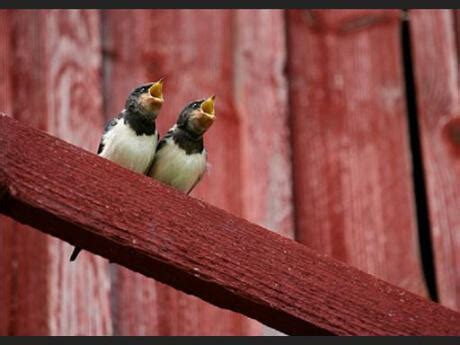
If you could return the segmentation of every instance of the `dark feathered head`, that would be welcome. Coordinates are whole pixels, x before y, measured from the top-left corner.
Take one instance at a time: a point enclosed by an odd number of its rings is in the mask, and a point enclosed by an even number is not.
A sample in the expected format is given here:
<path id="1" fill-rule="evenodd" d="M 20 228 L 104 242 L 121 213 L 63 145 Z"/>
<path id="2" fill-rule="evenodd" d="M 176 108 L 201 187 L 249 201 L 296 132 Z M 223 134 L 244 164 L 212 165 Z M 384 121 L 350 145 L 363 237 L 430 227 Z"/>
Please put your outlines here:
<path id="1" fill-rule="evenodd" d="M 182 129 L 196 136 L 200 136 L 204 134 L 209 127 L 213 124 L 215 117 L 215 96 L 210 96 L 212 97 L 191 102 L 182 110 L 177 121 L 177 126 Z"/>
<path id="2" fill-rule="evenodd" d="M 127 111 L 145 116 L 156 118 L 160 111 L 164 101 L 163 92 L 163 85 L 164 77 L 158 81 L 145 84 L 141 85 L 137 87 L 131 92 L 126 101 L 125 108 Z"/>

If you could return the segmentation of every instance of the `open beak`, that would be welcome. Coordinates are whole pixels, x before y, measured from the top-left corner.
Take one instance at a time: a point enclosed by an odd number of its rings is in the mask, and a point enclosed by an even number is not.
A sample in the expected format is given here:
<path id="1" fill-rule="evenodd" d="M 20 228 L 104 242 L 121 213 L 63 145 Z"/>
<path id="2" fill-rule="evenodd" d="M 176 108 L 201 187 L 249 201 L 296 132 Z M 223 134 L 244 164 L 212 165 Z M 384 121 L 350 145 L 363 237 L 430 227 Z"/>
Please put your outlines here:
<path id="1" fill-rule="evenodd" d="M 201 110 L 208 115 L 210 115 L 214 116 L 214 110 L 215 98 L 215 94 L 204 101 L 203 102 L 201 105 Z"/>
<path id="2" fill-rule="evenodd" d="M 153 97 L 159 99 L 163 99 L 163 86 L 164 80 L 165 78 L 163 77 L 152 85 L 149 89 L 149 94 Z"/>
<path id="3" fill-rule="evenodd" d="M 214 120 L 215 116 L 215 95 L 213 95 L 202 102 L 201 107 L 201 113 L 198 119 L 199 122 L 202 127 L 207 129 L 211 126 Z"/>

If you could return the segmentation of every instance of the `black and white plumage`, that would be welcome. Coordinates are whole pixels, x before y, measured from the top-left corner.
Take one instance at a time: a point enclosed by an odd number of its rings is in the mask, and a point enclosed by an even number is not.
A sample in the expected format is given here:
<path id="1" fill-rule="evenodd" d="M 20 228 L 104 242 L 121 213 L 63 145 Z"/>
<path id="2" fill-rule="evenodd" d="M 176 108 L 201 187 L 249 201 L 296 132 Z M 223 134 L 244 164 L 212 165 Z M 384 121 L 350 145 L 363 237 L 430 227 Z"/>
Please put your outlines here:
<path id="1" fill-rule="evenodd" d="M 204 147 L 203 136 L 206 131 L 213 123 L 215 116 L 214 105 L 215 97 L 213 97 L 192 102 L 185 107 L 180 114 L 176 123 L 159 142 L 153 163 L 148 175 L 187 194 L 191 192 L 205 173 L 207 164 L 207 153 Z"/>
<path id="2" fill-rule="evenodd" d="M 145 175 L 152 164 L 159 138 L 159 134 L 156 128 L 155 122 L 164 101 L 162 89 L 163 79 L 158 81 L 153 83 L 148 83 L 137 87 L 131 92 L 126 101 L 125 108 L 121 113 L 110 121 L 105 127 L 99 146 L 97 154 L 128 169 Z M 78 255 L 81 249 L 76 246 L 69 260 L 74 261 Z"/>

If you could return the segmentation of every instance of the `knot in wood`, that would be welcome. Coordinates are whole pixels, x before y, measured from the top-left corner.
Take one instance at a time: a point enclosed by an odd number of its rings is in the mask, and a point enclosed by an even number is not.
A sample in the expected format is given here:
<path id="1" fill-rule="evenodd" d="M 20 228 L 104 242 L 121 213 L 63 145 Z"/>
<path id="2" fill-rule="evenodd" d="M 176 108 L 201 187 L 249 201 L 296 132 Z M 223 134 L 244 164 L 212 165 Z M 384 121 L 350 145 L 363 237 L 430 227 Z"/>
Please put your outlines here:
<path id="1" fill-rule="evenodd" d="M 452 154 L 453 154 L 457 157 L 460 157 L 460 116 L 457 116 L 449 121 L 444 127 L 443 132 L 445 140 L 446 140 Z"/>

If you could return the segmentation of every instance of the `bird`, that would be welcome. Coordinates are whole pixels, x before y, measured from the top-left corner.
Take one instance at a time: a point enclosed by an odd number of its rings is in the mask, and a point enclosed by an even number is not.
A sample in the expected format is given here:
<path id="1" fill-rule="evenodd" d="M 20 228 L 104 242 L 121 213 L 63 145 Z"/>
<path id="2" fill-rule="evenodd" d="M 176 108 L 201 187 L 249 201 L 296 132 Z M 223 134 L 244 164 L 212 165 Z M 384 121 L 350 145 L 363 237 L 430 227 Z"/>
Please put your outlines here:
<path id="1" fill-rule="evenodd" d="M 199 182 L 202 178 L 206 170 L 207 164 L 207 152 L 204 146 L 204 141 L 203 136 L 213 123 L 215 119 L 215 95 L 208 98 L 190 102 L 180 113 L 176 122 L 159 142 L 152 165 L 147 175 L 161 182 L 187 194 L 189 194 Z"/>
<path id="2" fill-rule="evenodd" d="M 152 164 L 159 138 L 159 134 L 157 130 L 155 121 L 159 113 L 164 102 L 163 91 L 163 86 L 164 78 L 155 82 L 151 82 L 138 86 L 131 91 L 126 100 L 124 109 L 115 117 L 108 122 L 104 129 L 97 153 L 99 156 L 107 159 L 137 173 L 146 174 Z M 73 252 L 69 260 L 74 262 L 82 248 L 75 247 Z"/>

